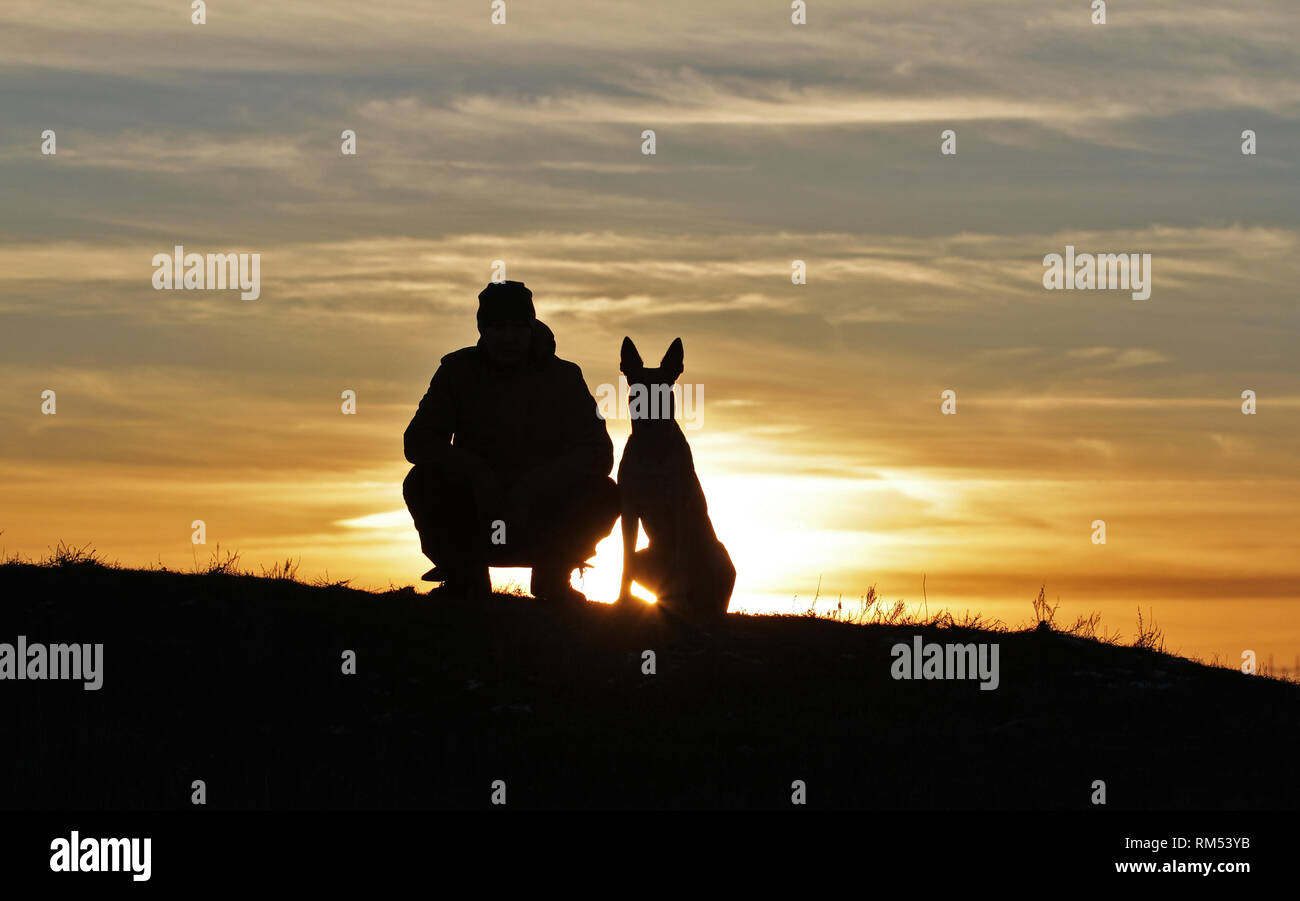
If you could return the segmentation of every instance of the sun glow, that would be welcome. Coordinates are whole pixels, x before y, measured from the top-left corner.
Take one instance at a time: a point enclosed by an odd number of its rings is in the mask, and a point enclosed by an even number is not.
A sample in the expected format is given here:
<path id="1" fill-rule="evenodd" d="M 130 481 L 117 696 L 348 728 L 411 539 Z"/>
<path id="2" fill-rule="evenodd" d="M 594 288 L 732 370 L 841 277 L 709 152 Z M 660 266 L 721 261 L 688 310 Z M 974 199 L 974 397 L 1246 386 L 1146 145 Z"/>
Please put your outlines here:
<path id="1" fill-rule="evenodd" d="M 846 504 L 852 505 L 854 496 L 887 487 L 882 480 L 796 477 L 776 487 L 770 479 L 750 475 L 712 476 L 700 475 L 715 532 L 727 548 L 738 573 L 731 609 L 783 610 L 779 588 L 788 585 L 793 593 L 812 595 L 819 577 L 877 565 L 886 549 L 899 543 L 896 537 L 841 526 Z M 622 568 L 622 530 L 616 526 L 612 534 L 598 544 L 592 566 L 581 580 L 575 575 L 573 584 L 594 601 L 612 601 L 617 598 Z M 654 595 L 634 583 L 633 594 L 648 600 Z M 638 550 L 649 543 L 643 530 L 638 530 Z"/>
<path id="2" fill-rule="evenodd" d="M 623 552 L 622 529 L 617 523 L 612 533 L 596 545 L 596 553 L 592 559 L 592 564 L 581 576 L 575 573 L 571 583 L 586 595 L 589 600 L 612 603 L 618 596 L 622 578 Z M 655 595 L 635 581 L 632 586 L 633 596 L 652 603 L 656 600 Z M 643 529 L 638 528 L 637 550 L 648 546 L 649 542 Z"/>

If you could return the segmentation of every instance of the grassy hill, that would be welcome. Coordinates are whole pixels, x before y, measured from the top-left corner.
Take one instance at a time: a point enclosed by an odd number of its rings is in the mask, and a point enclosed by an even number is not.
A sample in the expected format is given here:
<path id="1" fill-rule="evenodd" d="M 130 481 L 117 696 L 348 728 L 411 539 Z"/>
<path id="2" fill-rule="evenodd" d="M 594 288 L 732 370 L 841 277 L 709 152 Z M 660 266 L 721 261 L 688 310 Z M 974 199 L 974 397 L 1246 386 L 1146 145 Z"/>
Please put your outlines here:
<path id="1" fill-rule="evenodd" d="M 511 808 L 789 808 L 793 780 L 806 783 L 808 806 L 862 808 L 1090 808 L 1093 780 L 1105 780 L 1108 808 L 1295 808 L 1300 800 L 1300 686 L 1088 637 L 1095 622 L 1073 630 L 987 631 L 950 622 L 854 624 L 807 617 L 731 616 L 708 634 L 673 625 L 652 608 L 628 617 L 596 603 L 577 610 L 551 609 L 528 597 L 497 595 L 480 604 L 430 598 L 409 588 L 378 593 L 294 581 L 286 569 L 258 578 L 218 564 L 203 573 L 118 569 L 70 552 L 44 564 L 0 564 L 0 641 L 104 643 L 104 688 L 87 692 L 76 682 L 0 681 L 5 740 L 0 741 L 0 806 L 10 809 L 164 809 L 189 807 L 192 781 L 205 780 L 209 808 L 479 808 L 488 806 L 493 780 L 504 780 Z M 973 681 L 895 681 L 890 647 L 918 635 L 939 642 L 998 642 L 1001 684 L 985 692 Z M 655 651 L 657 673 L 642 673 L 645 650 Z M 356 654 L 356 675 L 340 672 L 348 649 Z"/>

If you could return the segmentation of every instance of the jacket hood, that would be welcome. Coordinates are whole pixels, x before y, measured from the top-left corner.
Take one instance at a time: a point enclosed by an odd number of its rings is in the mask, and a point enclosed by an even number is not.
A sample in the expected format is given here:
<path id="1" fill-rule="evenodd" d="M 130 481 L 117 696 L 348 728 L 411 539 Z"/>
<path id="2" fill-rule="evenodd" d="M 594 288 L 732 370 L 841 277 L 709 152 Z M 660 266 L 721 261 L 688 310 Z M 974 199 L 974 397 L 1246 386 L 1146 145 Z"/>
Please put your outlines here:
<path id="1" fill-rule="evenodd" d="M 553 332 L 542 320 L 533 319 L 533 332 L 532 353 L 535 358 L 541 360 L 556 357 L 556 344 Z"/>
<path id="2" fill-rule="evenodd" d="M 556 358 L 556 344 L 553 332 L 545 323 L 538 319 L 532 319 L 532 338 L 530 350 L 530 359 L 534 364 L 545 363 Z M 475 343 L 475 348 L 482 350 L 482 337 Z"/>

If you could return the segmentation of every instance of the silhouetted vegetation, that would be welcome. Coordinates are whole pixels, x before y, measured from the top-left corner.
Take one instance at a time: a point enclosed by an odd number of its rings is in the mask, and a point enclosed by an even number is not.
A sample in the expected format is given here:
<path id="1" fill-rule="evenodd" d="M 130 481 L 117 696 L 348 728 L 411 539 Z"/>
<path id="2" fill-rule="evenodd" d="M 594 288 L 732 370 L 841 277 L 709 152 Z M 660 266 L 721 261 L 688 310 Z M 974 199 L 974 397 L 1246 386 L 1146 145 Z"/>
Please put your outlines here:
<path id="1" fill-rule="evenodd" d="M 511 807 L 788 807 L 792 780 L 806 781 L 811 804 L 851 808 L 1086 808 L 1093 779 L 1106 780 L 1110 808 L 1293 808 L 1297 801 L 1300 686 L 1161 654 L 1159 634 L 1144 618 L 1136 648 L 1098 639 L 1095 615 L 1059 630 L 1047 614 L 1025 630 L 939 612 L 918 623 L 871 590 L 841 622 L 806 616 L 729 616 L 708 634 L 673 624 L 649 606 L 630 616 L 596 603 L 581 609 L 552 608 L 524 596 L 496 594 L 477 604 L 432 600 L 408 587 L 379 593 L 294 581 L 292 564 L 276 565 L 265 578 L 239 572 L 237 555 L 226 552 L 195 572 L 121 569 L 101 563 L 92 548 L 58 547 L 42 565 L 10 559 L 0 569 L 4 640 L 103 642 L 105 687 L 94 693 L 69 683 L 29 682 L 5 687 L 7 721 L 23 724 L 24 741 L 0 743 L 0 789 L 5 807 L 83 809 L 188 808 L 192 780 L 203 779 L 213 808 L 485 808 L 493 779 L 506 779 Z M 896 681 L 890 676 L 891 647 L 918 634 L 927 642 L 998 642 L 1001 686 L 982 692 L 974 681 Z M 356 675 L 341 673 L 342 654 L 356 653 Z M 644 674 L 646 650 L 655 653 L 656 674 Z M 1266 737 L 1266 752 L 1242 736 Z"/>

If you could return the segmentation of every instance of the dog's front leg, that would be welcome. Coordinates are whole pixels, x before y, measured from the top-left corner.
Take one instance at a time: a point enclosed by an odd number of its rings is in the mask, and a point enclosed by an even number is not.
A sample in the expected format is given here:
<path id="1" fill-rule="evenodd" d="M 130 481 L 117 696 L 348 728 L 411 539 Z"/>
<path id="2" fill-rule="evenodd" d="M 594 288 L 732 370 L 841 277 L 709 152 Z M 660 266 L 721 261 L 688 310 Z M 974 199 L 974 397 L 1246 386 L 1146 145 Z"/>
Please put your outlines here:
<path id="1" fill-rule="evenodd" d="M 690 519 L 686 504 L 678 503 L 674 510 L 674 526 L 671 575 L 669 583 L 671 587 L 669 596 L 679 608 L 689 608 L 693 602 L 690 596 L 692 582 L 690 568 L 693 557 L 692 536 L 688 527 Z"/>
<path id="2" fill-rule="evenodd" d="M 630 603 L 633 599 L 631 592 L 631 585 L 634 578 L 633 563 L 638 533 L 638 521 L 639 517 L 630 504 L 624 504 L 621 511 L 623 550 L 623 565 L 618 604 Z"/>

